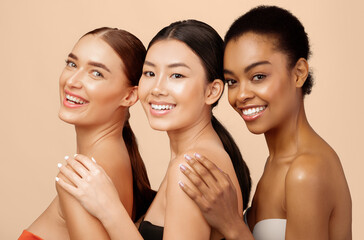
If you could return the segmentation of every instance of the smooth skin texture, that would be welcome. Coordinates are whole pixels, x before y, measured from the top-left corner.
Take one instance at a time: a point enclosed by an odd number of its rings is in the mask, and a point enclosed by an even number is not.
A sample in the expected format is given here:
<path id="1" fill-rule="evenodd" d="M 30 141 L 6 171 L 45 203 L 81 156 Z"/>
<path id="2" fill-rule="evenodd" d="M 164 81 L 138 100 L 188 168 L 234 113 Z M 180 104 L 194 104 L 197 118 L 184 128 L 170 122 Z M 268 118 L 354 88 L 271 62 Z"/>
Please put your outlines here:
<path id="1" fill-rule="evenodd" d="M 111 178 L 107 179 L 114 183 L 118 198 L 124 204 L 127 214 L 131 216 L 133 201 L 132 175 L 129 156 L 122 135 L 122 129 L 128 113 L 128 108 L 138 100 L 136 87 L 129 86 L 128 81 L 122 69 L 123 62 L 108 44 L 95 35 L 86 35 L 79 40 L 66 60 L 66 65 L 60 77 L 60 89 L 61 107 L 59 113 L 60 119 L 75 126 L 77 141 L 77 152 L 89 156 L 93 156 L 108 174 Z M 28 228 L 29 231 L 45 239 L 109 239 L 108 234 L 99 220 L 89 214 L 79 202 L 62 188 L 56 185 L 58 194 L 46 211 Z M 78 106 L 66 100 L 66 94 L 83 99 L 84 104 Z M 73 169 L 77 167 L 77 162 L 73 161 L 61 168 Z M 79 173 L 86 180 L 90 179 L 83 173 Z M 67 179 L 61 172 L 57 177 Z"/>
<path id="2" fill-rule="evenodd" d="M 238 181 L 235 174 L 233 166 L 217 134 L 214 130 L 211 123 L 211 104 L 218 100 L 224 88 L 222 80 L 217 79 L 211 83 L 207 82 L 204 69 L 198 56 L 185 44 L 177 40 L 161 40 L 153 44 L 148 51 L 143 69 L 143 74 L 139 85 L 138 94 L 152 128 L 167 131 L 170 141 L 171 159 L 167 171 L 156 196 L 145 216 L 145 220 L 149 221 L 155 225 L 164 226 L 164 239 L 219 239 L 223 237 L 217 232 L 211 230 L 198 207 L 178 186 L 178 181 L 190 182 L 179 170 L 179 164 L 185 163 L 185 153 L 192 154 L 197 151 L 211 158 L 216 157 L 214 163 L 228 174 L 236 190 L 237 206 L 238 210 L 242 213 L 242 199 Z M 89 204 L 86 208 L 102 221 L 112 239 L 142 239 L 137 229 L 127 217 L 122 204 L 111 204 L 109 212 L 114 212 L 107 219 L 102 217 L 102 210 L 105 205 L 101 204 L 97 207 L 93 207 Z M 89 188 L 93 188 L 102 198 L 115 198 L 115 191 L 109 188 L 102 187 L 112 183 L 105 178 L 90 174 L 94 179 L 90 181 Z M 86 201 L 76 195 L 87 195 L 90 200 L 93 196 L 84 191 L 82 186 L 86 182 L 80 178 L 76 180 L 69 180 L 78 187 L 73 189 L 63 181 L 59 184 L 86 205 Z M 172 107 L 168 110 L 158 110 L 154 105 L 167 105 Z M 77 173 L 88 169 L 82 166 L 74 169 Z M 96 166 L 90 159 L 86 158 L 87 163 Z"/>
<path id="3" fill-rule="evenodd" d="M 336 153 L 311 127 L 306 118 L 301 88 L 308 75 L 308 65 L 305 59 L 300 58 L 292 68 L 288 67 L 287 57 L 284 52 L 277 50 L 272 39 L 267 36 L 248 32 L 236 39 L 229 41 L 226 47 L 224 59 L 225 78 L 229 87 L 228 93 L 229 103 L 243 118 L 248 128 L 252 133 L 259 134 L 264 133 L 269 151 L 263 174 L 258 183 L 257 187 L 248 216 L 248 223 L 251 230 L 261 220 L 274 218 L 287 219 L 286 232 L 286 239 L 322 239 L 340 240 L 352 238 L 351 229 L 351 199 L 348 187 L 340 161 Z M 225 184 L 216 192 L 212 186 L 230 182 L 229 177 L 222 172 L 218 171 L 216 166 L 206 158 L 194 159 L 192 166 L 196 173 L 189 171 L 183 171 L 194 185 L 185 184 L 182 188 L 199 206 L 210 225 L 218 229 L 228 239 L 254 239 L 250 232 L 236 212 L 236 202 L 233 185 Z M 252 116 L 246 116 L 244 110 L 263 107 L 263 111 Z M 232 206 L 230 211 L 225 206 Z M 206 196 L 205 202 L 200 199 Z M 207 205 L 209 211 L 204 211 Z M 207 184 L 202 186 L 201 181 Z M 205 174 L 201 175 L 202 170 Z"/>

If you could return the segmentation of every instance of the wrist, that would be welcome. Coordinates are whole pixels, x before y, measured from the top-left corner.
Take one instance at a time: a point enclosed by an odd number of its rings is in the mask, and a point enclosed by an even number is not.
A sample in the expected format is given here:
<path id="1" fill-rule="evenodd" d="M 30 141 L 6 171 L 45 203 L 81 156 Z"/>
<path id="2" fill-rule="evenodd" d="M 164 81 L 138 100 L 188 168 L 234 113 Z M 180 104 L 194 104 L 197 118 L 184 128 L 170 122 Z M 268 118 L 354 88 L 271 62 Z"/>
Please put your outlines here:
<path id="1" fill-rule="evenodd" d="M 106 209 L 105 209 L 103 214 L 99 219 L 105 227 L 106 228 L 110 227 L 111 228 L 118 224 L 120 221 L 119 219 L 122 214 L 123 214 L 123 210 L 126 211 L 121 202 L 119 200 L 119 202 L 114 204 Z"/>
<path id="2" fill-rule="evenodd" d="M 254 239 L 248 227 L 243 220 L 239 217 L 234 220 L 233 224 L 232 224 L 227 228 L 225 232 L 222 232 L 226 240 L 237 240 L 242 239 L 246 240 L 250 239 Z"/>

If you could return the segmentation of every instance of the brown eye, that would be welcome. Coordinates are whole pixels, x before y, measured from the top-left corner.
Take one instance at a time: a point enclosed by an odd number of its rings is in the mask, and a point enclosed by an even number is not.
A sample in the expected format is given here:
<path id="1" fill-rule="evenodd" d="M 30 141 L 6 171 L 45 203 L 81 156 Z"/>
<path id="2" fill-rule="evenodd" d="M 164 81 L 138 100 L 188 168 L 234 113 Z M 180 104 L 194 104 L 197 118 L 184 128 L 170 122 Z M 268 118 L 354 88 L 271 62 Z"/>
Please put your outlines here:
<path id="1" fill-rule="evenodd" d="M 266 75 L 260 74 L 256 74 L 258 75 L 254 75 L 253 80 L 254 81 L 260 81 L 264 79 L 265 79 Z"/>
<path id="2" fill-rule="evenodd" d="M 183 75 L 176 73 L 175 73 L 170 76 L 173 78 L 182 78 L 183 76 Z"/>
<path id="3" fill-rule="evenodd" d="M 149 71 L 145 71 L 143 74 L 147 77 L 154 77 L 155 75 L 153 72 Z"/>
<path id="4" fill-rule="evenodd" d="M 232 86 L 237 83 L 237 81 L 232 79 L 227 79 L 225 80 L 228 86 Z"/>

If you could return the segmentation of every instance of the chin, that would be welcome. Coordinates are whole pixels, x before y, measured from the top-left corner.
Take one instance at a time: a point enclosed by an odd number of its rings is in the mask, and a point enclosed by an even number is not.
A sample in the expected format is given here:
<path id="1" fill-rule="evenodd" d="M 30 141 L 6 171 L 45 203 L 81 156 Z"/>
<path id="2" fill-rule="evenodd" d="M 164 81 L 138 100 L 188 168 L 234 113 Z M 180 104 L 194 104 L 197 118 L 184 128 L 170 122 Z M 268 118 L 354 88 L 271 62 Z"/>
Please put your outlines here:
<path id="1" fill-rule="evenodd" d="M 59 119 L 67 123 L 71 124 L 75 124 L 76 121 L 75 120 L 72 116 L 68 116 L 71 115 L 64 112 L 65 111 L 60 110 L 58 115 Z"/>
<path id="2" fill-rule="evenodd" d="M 250 132 L 257 135 L 262 134 L 264 134 L 266 131 L 266 129 L 261 126 L 257 125 L 259 126 L 255 126 L 248 124 L 246 124 L 247 127 Z"/>

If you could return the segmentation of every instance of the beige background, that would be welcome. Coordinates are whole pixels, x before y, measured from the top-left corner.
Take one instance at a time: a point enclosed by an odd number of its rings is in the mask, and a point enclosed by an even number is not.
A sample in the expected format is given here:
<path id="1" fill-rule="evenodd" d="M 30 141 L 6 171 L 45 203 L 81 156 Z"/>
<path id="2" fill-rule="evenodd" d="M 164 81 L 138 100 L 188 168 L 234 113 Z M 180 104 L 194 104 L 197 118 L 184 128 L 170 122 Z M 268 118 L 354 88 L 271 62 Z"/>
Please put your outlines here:
<path id="1" fill-rule="evenodd" d="M 363 16 L 364 8 L 360 0 L 334 1 L 313 0 L 301 1 L 295 0 L 255 1 L 187 0 L 183 1 L 157 0 L 152 1 L 80 0 L 49 1 L 43 0 L 0 0 L 0 28 L 1 32 L 0 43 L 0 100 L 1 104 L 0 133 L 0 239 L 15 239 L 48 205 L 55 195 L 54 178 L 57 172 L 56 162 L 63 161 L 63 156 L 73 154 L 75 150 L 75 137 L 73 127 L 60 121 L 57 116 L 59 104 L 58 93 L 58 78 L 63 67 L 66 56 L 80 36 L 91 29 L 103 26 L 111 26 L 128 30 L 136 35 L 146 44 L 158 30 L 173 21 L 191 18 L 202 20 L 212 25 L 223 36 L 234 19 L 258 4 L 276 4 L 292 11 L 304 24 L 311 40 L 313 55 L 310 64 L 314 71 L 316 82 L 311 96 L 306 98 L 306 107 L 308 118 L 312 125 L 329 144 L 336 150 L 342 161 L 353 199 L 353 239 L 364 239 L 364 233 L 361 222 L 364 217 L 364 194 L 361 186 L 364 179 L 362 158 L 364 121 L 362 101 L 362 93 L 364 88 L 363 67 Z M 163 176 L 169 157 L 168 140 L 165 133 L 155 132 L 150 129 L 139 103 L 132 110 L 132 124 L 139 141 L 153 187 L 157 188 Z M 263 136 L 255 136 L 248 132 L 242 119 L 231 108 L 224 97 L 215 113 L 232 133 L 238 143 L 251 170 L 254 186 L 260 176 L 267 153 Z"/>

